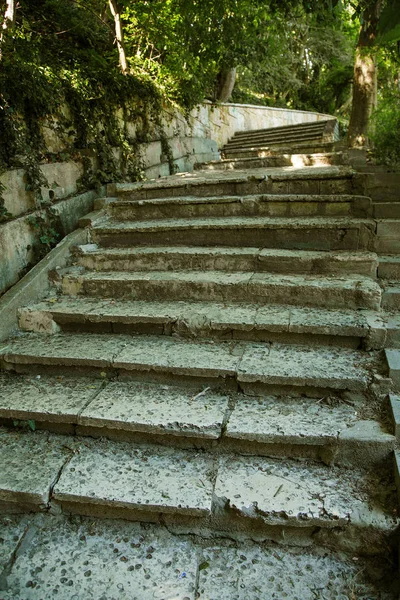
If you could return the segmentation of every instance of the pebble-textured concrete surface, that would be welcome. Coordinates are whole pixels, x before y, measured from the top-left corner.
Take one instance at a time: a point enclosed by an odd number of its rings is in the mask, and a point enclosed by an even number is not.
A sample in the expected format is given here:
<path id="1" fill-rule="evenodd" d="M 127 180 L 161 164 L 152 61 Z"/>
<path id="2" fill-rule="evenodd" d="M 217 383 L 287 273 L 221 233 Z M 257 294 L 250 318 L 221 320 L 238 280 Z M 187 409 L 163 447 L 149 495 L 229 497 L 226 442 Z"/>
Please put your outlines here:
<path id="1" fill-rule="evenodd" d="M 294 399 L 286 398 L 279 399 L 275 397 L 253 398 L 245 396 L 239 399 L 229 419 L 226 431 L 227 437 L 265 442 L 279 441 L 279 437 L 287 443 L 305 442 L 309 444 L 322 444 L 328 440 L 335 441 L 340 432 L 356 423 L 358 419 L 356 407 L 352 407 L 332 398 L 330 403 L 330 398 L 318 403 L 314 400 L 298 398 Z"/>
<path id="2" fill-rule="evenodd" d="M 158 371 L 166 374 L 208 377 L 237 377 L 239 382 L 259 382 L 271 384 L 323 387 L 339 389 L 361 390 L 366 389 L 369 377 L 367 369 L 373 365 L 373 356 L 366 356 L 359 352 L 338 348 L 315 348 L 277 344 L 261 344 L 238 342 L 193 341 L 176 337 L 99 335 L 70 334 L 66 335 L 57 334 L 48 336 L 31 333 L 14 340 L 4 350 L 3 358 L 6 364 L 68 365 L 86 367 L 109 367 L 131 371 Z"/>
<path id="3" fill-rule="evenodd" d="M 197 392 L 171 386 L 162 385 L 113 382 L 93 400 L 81 414 L 79 418 L 79 424 L 88 426 L 109 427 L 115 429 L 146 432 L 150 433 L 213 438 L 217 438 L 221 435 L 223 422 L 229 400 L 227 396 L 219 395 L 206 388 Z"/>
<path id="4" fill-rule="evenodd" d="M 99 392 L 102 383 L 96 380 L 71 378 L 63 376 L 56 377 L 36 376 L 18 376 L 0 372 L 0 385 L 1 389 L 0 400 L 0 417 L 19 419 L 36 419 L 43 420 L 50 419 L 54 422 L 76 422 L 77 416 L 94 396 Z"/>
<path id="5" fill-rule="evenodd" d="M 333 348 L 326 349 L 322 348 L 316 349 L 308 347 L 285 346 L 277 344 L 270 347 L 260 344 L 248 344 L 246 348 L 239 366 L 238 380 L 245 382 L 261 382 L 278 384 L 311 385 L 319 387 L 331 387 L 335 389 L 346 389 L 358 390 L 366 389 L 368 381 L 368 374 L 366 369 L 371 360 L 360 353 Z"/>
<path id="6" fill-rule="evenodd" d="M 204 342 L 193 342 L 177 338 L 138 336 L 117 356 L 114 362 L 115 368 L 130 369 L 139 369 L 170 372 L 174 374 L 187 374 L 210 377 L 234 375 L 240 360 L 243 350 L 239 344 Z"/>
<path id="7" fill-rule="evenodd" d="M 203 555 L 203 568 L 200 572 L 199 585 L 199 600 L 261 600 L 274 599 L 301 600 L 330 599 L 345 600 L 355 599 L 360 600 L 390 600 L 393 594 L 385 591 L 384 586 L 381 590 L 368 581 L 367 573 L 372 571 L 372 565 L 365 565 L 356 558 L 349 557 L 345 563 L 340 555 L 321 553 L 310 554 L 302 549 L 284 551 L 278 547 L 259 548 L 254 545 L 249 544 L 240 548 L 205 548 Z"/>
<path id="8" fill-rule="evenodd" d="M 60 470 L 71 454 L 71 449 L 65 446 L 65 440 L 61 437 L 38 432 L 34 435 L 28 435 L 17 432 L 9 432 L 0 428 L 0 500 L 17 504 L 27 502 L 39 508 L 48 503 L 51 489 L 57 479 Z"/>
<path id="9" fill-rule="evenodd" d="M 283 548 L 277 545 L 258 546 L 250 542 L 235 543 L 222 540 L 197 540 L 183 536 L 174 536 L 161 527 L 116 521 L 95 522 L 91 519 L 37 516 L 29 519 L 15 519 L 3 523 L 0 548 L 5 547 L 0 559 L 0 597 L 4 600 L 47 600 L 54 597 L 63 600 L 123 600 L 265 600 L 269 599 L 310 600 L 317 598 L 328 600 L 396 600 L 395 577 L 390 564 L 376 558 L 370 560 L 337 553 L 299 548 Z M 22 532 L 27 529 L 26 541 L 11 558 Z"/>
<path id="10" fill-rule="evenodd" d="M 76 519 L 71 521 L 54 518 L 35 520 L 32 525 L 35 534 L 29 545 L 18 554 L 8 575 L 0 585 L 0 597 L 4 600 L 47 600 L 54 597 L 63 600 L 81 600 L 91 598 L 95 600 L 154 600 L 196 600 L 195 593 L 197 569 L 197 552 L 190 540 L 184 540 L 171 536 L 167 531 L 143 528 L 138 524 L 83 521 Z"/>
<path id="11" fill-rule="evenodd" d="M 93 503 L 106 506 L 115 506 L 159 513 L 166 512 L 174 512 L 196 516 L 206 515 L 210 513 L 213 484 L 214 466 L 212 458 L 193 452 L 180 451 L 173 448 L 136 448 L 130 444 L 89 440 L 80 446 L 79 451 L 71 460 L 62 473 L 54 489 L 54 497 L 56 501 L 68 501 L 87 505 Z"/>
<path id="12" fill-rule="evenodd" d="M 261 518 L 270 523 L 290 523 L 301 527 L 309 525 L 314 522 L 322 526 L 336 526 L 350 523 L 363 525 L 372 524 L 383 530 L 392 528 L 396 521 L 395 506 L 393 502 L 386 508 L 378 507 L 374 510 L 369 494 L 377 489 L 378 479 L 358 471 L 339 470 L 332 467 L 328 470 L 316 464 L 300 464 L 293 461 L 255 458 L 251 457 L 230 457 L 221 459 L 214 492 L 216 497 L 226 500 L 229 506 L 240 513 L 242 517 Z"/>
<path id="13" fill-rule="evenodd" d="M 63 335 L 54 335 L 50 336 L 33 334 L 26 334 L 13 340 L 9 348 L 5 350 L 4 359 L 8 362 L 16 361 L 23 364 L 28 364 L 32 362 L 38 364 L 80 366 L 84 363 L 97 367 L 106 367 L 111 366 L 113 360 L 126 345 L 131 341 L 129 337 L 119 336 L 107 336 Z"/>
<path id="14" fill-rule="evenodd" d="M 28 516 L 0 516 L 0 598 L 3 582 L 1 573 L 5 566 L 9 563 L 29 526 L 32 518 Z"/>

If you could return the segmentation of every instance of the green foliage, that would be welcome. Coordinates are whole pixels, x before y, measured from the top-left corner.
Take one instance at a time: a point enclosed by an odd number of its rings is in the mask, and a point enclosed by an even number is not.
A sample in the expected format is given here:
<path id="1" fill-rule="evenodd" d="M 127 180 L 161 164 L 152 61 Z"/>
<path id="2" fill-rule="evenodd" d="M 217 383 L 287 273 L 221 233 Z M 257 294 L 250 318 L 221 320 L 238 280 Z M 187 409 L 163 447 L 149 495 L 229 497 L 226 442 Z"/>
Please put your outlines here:
<path id="1" fill-rule="evenodd" d="M 379 35 L 378 40 L 380 44 L 400 40 L 400 5 L 398 0 L 389 0 L 383 9 L 378 26 L 378 33 Z"/>
<path id="2" fill-rule="evenodd" d="M 233 96 L 234 100 L 301 109 L 316 110 L 327 113 L 339 111 L 349 96 L 353 67 L 353 46 L 357 28 L 342 21 L 341 12 L 333 12 L 323 21 L 320 14 L 310 13 L 298 8 L 290 15 L 276 14 L 263 32 L 264 42 L 259 50 L 245 66 L 238 69 L 238 83 Z"/>
<path id="3" fill-rule="evenodd" d="M 377 161 L 392 167 L 400 167 L 400 93 L 398 92 L 389 95 L 382 100 L 377 111 L 374 114 L 371 123 L 369 136 L 373 144 L 374 153 Z"/>
<path id="4" fill-rule="evenodd" d="M 10 219 L 12 215 L 8 211 L 5 206 L 5 201 L 1 194 L 3 194 L 5 190 L 5 186 L 0 182 L 0 223 L 4 222 Z M 0 173 L 1 175 L 1 170 Z"/>
<path id="5" fill-rule="evenodd" d="M 23 167 L 26 172 L 26 189 L 32 193 L 38 206 L 42 201 L 40 188 L 46 184 L 38 164 L 54 159 L 46 153 L 46 145 L 43 136 L 43 125 L 55 130 L 65 144 L 65 155 L 78 159 L 89 154 L 95 157 L 98 182 L 102 183 L 128 176 L 138 177 L 141 169 L 136 140 L 131 138 L 116 115 L 121 110 L 128 116 L 132 106 L 139 107 L 144 125 L 148 122 L 148 110 L 158 115 L 161 97 L 146 74 L 124 76 L 118 68 L 118 56 L 113 44 L 114 37 L 112 23 L 100 14 L 108 4 L 102 0 L 41 0 L 20 0 L 15 28 L 7 33 L 2 45 L 3 54 L 0 73 L 0 168 Z M 115 152 L 120 153 L 121 161 L 114 159 Z"/>
<path id="6" fill-rule="evenodd" d="M 37 241 L 33 249 L 36 259 L 39 260 L 45 256 L 52 248 L 56 246 L 60 236 L 56 229 L 57 225 L 57 219 L 50 208 L 34 216 L 28 217 L 27 221 L 35 232 Z"/>
<path id="7" fill-rule="evenodd" d="M 34 420 L 20 420 L 14 419 L 13 422 L 14 427 L 27 430 L 34 431 L 36 430 L 36 424 Z"/>

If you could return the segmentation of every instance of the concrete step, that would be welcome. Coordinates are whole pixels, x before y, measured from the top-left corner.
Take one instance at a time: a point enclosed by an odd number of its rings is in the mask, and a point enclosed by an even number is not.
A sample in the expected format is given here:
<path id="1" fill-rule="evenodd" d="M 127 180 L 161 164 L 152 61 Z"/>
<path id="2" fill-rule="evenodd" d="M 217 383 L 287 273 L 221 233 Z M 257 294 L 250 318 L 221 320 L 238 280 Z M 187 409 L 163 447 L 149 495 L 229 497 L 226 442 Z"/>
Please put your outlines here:
<path id="1" fill-rule="evenodd" d="M 400 280 L 400 256 L 393 255 L 389 255 L 385 256 L 381 254 L 378 258 L 378 277 L 381 279 L 396 280 Z"/>
<path id="2" fill-rule="evenodd" d="M 3 369 L 32 373 L 45 372 L 62 374 L 65 369 L 85 373 L 90 372 L 101 373 L 105 376 L 124 375 L 147 381 L 184 381 L 197 386 L 200 382 L 213 387 L 224 385 L 229 389 L 238 390 L 256 394 L 273 393 L 278 389 L 286 393 L 317 395 L 337 391 L 365 391 L 371 379 L 369 370 L 375 366 L 379 371 L 378 356 L 341 348 L 294 346 L 236 341 L 225 342 L 189 340 L 176 337 L 142 335 L 138 336 L 99 334 L 58 334 L 48 335 L 29 333 L 11 340 L 0 348 L 0 365 Z"/>
<path id="3" fill-rule="evenodd" d="M 269 167 L 275 167 L 292 166 L 296 167 L 307 166 L 316 166 L 339 165 L 347 164 L 344 153 L 340 152 L 331 153 L 299 154 L 271 152 L 271 155 L 266 157 L 252 157 L 232 159 L 225 159 L 217 161 L 212 161 L 196 165 L 196 169 L 209 170 L 218 170 L 222 171 L 227 170 Z"/>
<path id="4" fill-rule="evenodd" d="M 400 309 L 400 281 L 385 280 L 383 284 L 382 303 L 382 307 L 389 312 L 398 312 Z"/>
<path id="5" fill-rule="evenodd" d="M 377 221 L 377 232 L 376 251 L 380 254 L 400 254 L 400 219 L 388 219 Z"/>
<path id="6" fill-rule="evenodd" d="M 374 217 L 378 219 L 400 219 L 400 202 L 375 202 L 373 205 L 374 213 Z"/>
<path id="7" fill-rule="evenodd" d="M 331 218 L 323 217 L 225 217 L 205 218 L 158 219 L 157 220 L 136 222 L 124 221 L 120 222 L 105 218 L 91 228 L 91 237 L 93 242 L 105 247 L 154 246 L 180 245 L 187 246 L 189 241 L 191 246 L 208 246 L 255 247 L 307 250 L 372 250 L 375 242 L 375 220 L 344 217 Z"/>
<path id="8" fill-rule="evenodd" d="M 273 132 L 277 133 L 279 132 L 283 134 L 290 132 L 313 131 L 323 132 L 327 126 L 328 122 L 327 120 L 323 121 L 319 121 L 281 126 L 261 129 L 257 129 L 242 131 L 235 132 L 235 133 L 232 139 L 237 139 L 246 138 L 247 136 L 258 135 L 265 133 Z"/>
<path id="9" fill-rule="evenodd" d="M 268 157 L 276 153 L 285 154 L 305 154 L 309 155 L 316 154 L 325 154 L 335 152 L 335 144 L 331 142 L 312 141 L 292 144 L 289 147 L 286 142 L 282 141 L 283 142 L 270 144 L 266 146 L 258 146 L 251 149 L 227 149 L 221 150 L 221 157 L 226 160 L 233 159 L 264 157 Z"/>
<path id="10" fill-rule="evenodd" d="M 380 424 L 380 413 L 375 413 L 367 400 L 348 397 L 344 402 L 338 397 L 331 396 L 320 401 L 314 399 L 268 396 L 257 398 L 232 392 L 228 394 L 206 388 L 195 390 L 180 386 L 122 381 L 101 381 L 92 378 L 60 376 L 56 378 L 47 376 L 35 377 L 4 374 L 0 378 L 3 394 L 0 400 L 0 422 L 10 428 L 26 426 L 36 430 L 47 430 L 64 434 L 97 437 L 140 443 L 151 443 L 176 447 L 204 449 L 217 454 L 227 452 L 235 454 L 292 458 L 307 458 L 331 464 L 368 469 L 391 459 L 396 439 L 393 433 Z"/>
<path id="11" fill-rule="evenodd" d="M 95 244 L 81 245 L 74 250 L 76 263 L 88 269 L 106 271 L 169 271 L 192 270 L 207 271 L 207 270 L 235 272 L 233 271 L 251 271 L 255 272 L 338 275 L 345 274 L 359 274 L 376 278 L 378 262 L 376 254 L 371 252 L 332 252 L 226 247 L 196 247 L 186 246 L 168 247 L 100 248 Z"/>
<path id="12" fill-rule="evenodd" d="M 19 325 L 22 330 L 40 333 L 57 333 L 60 329 L 67 331 L 118 333 L 139 333 L 199 338 L 227 339 L 239 339 L 256 341 L 335 346 L 354 348 L 382 349 L 386 340 L 386 325 L 378 313 L 367 311 L 336 310 L 296 307 L 285 305 L 262 306 L 249 304 L 220 304 L 212 302 L 191 302 L 117 301 L 110 299 L 61 297 L 20 309 Z"/>
<path id="13" fill-rule="evenodd" d="M 98 520 L 39 514 L 1 518 L 1 524 L 4 552 L 3 565 L 7 575 L 2 595 L 4 600 L 12 600 L 38 597 L 42 590 L 57 590 L 57 596 L 66 600 L 73 598 L 139 598 L 143 600 L 158 598 L 170 598 L 193 600 L 231 600 L 235 597 L 244 600 L 275 598 L 300 598 L 304 600 L 315 600 L 315 590 L 323 590 L 324 598 L 350 598 L 352 593 L 359 599 L 395 600 L 396 575 L 387 557 L 364 557 L 303 547 L 283 547 L 274 542 L 258 544 L 248 540 L 234 541 L 177 536 L 169 532 L 165 526 L 116 521 Z"/>
<path id="14" fill-rule="evenodd" d="M 288 144 L 295 144 L 298 142 L 309 141 L 311 140 L 317 143 L 323 141 L 321 133 L 317 131 L 305 131 L 301 132 L 291 131 L 284 134 L 272 131 L 267 132 L 255 133 L 238 138 L 234 137 L 226 143 L 223 149 L 230 148 L 244 148 L 259 145 L 268 145 L 269 143 L 280 142 Z"/>
<path id="15" fill-rule="evenodd" d="M 123 200 L 140 200 L 164 197 L 196 196 L 200 197 L 265 194 L 363 194 L 363 182 L 349 166 L 326 166 L 326 167 L 278 168 L 249 169 L 241 172 L 230 171 L 222 172 L 199 171 L 160 178 L 154 181 L 123 184 L 108 184 L 107 189 L 107 196 L 116 196 Z"/>
<path id="16" fill-rule="evenodd" d="M 263 273 L 242 272 L 228 273 L 220 271 L 190 271 L 168 272 L 163 271 L 143 272 L 125 272 L 105 271 L 65 274 L 62 280 L 62 289 L 64 294 L 130 300 L 169 300 L 178 301 L 183 300 L 225 302 L 247 302 L 261 304 L 288 304 L 298 306 L 317 306 L 323 308 L 343 309 L 343 308 L 380 310 L 381 290 L 380 285 L 367 277 L 357 276 L 343 278 L 290 274 L 286 275 Z"/>
<path id="17" fill-rule="evenodd" d="M 215 456 L 208 453 L 149 445 L 145 446 L 107 440 L 93 440 L 62 436 L 40 432 L 22 434 L 1 431 L 0 457 L 3 468 L 0 481 L 0 499 L 16 512 L 29 506 L 33 511 L 59 511 L 92 517 L 111 517 L 165 524 L 170 530 L 203 535 L 230 536 L 241 533 L 242 538 L 285 539 L 286 543 L 312 543 L 370 554 L 387 553 L 397 525 L 395 514 L 396 506 L 392 492 L 385 489 L 384 475 L 335 467 L 328 467 L 310 462 L 254 457 Z"/>
<path id="18" fill-rule="evenodd" d="M 246 195 L 210 197 L 170 197 L 139 200 L 113 200 L 107 204 L 107 212 L 115 220 L 143 220 L 212 217 L 267 217 L 334 216 L 351 216 L 364 217 L 371 216 L 372 208 L 370 199 L 364 196 L 352 195 L 315 195 L 285 194 L 275 195 Z"/>

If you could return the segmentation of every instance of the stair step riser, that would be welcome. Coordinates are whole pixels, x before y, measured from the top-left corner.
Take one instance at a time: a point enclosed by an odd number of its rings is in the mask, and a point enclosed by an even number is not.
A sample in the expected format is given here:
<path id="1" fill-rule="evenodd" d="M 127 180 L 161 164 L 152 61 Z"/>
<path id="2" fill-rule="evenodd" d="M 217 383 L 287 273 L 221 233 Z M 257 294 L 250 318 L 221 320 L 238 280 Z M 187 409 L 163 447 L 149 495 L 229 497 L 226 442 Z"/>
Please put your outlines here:
<path id="1" fill-rule="evenodd" d="M 299 195 L 308 194 L 312 195 L 321 194 L 356 194 L 362 191 L 356 181 L 350 176 L 343 175 L 343 177 L 297 178 L 285 179 L 271 178 L 255 181 L 246 181 L 236 182 L 232 181 L 212 182 L 195 185 L 188 184 L 184 186 L 178 186 L 161 189 L 157 187 L 139 188 L 127 191 L 117 190 L 115 195 L 124 200 L 139 200 L 172 197 L 194 196 L 200 197 L 269 194 L 288 194 Z"/>
<path id="2" fill-rule="evenodd" d="M 159 245 L 166 246 L 171 245 L 175 246 L 180 245 L 187 246 L 189 240 L 192 246 L 245 247 L 258 247 L 305 250 L 368 250 L 373 248 L 374 235 L 370 228 L 362 225 L 358 227 L 351 228 L 346 226 L 329 229 L 317 226 L 311 227 L 309 225 L 303 228 L 258 229 L 236 227 L 220 229 L 201 229 L 185 228 L 161 230 L 161 226 L 157 231 L 138 231 L 110 230 L 98 228 L 92 231 L 92 238 L 94 242 L 103 247 L 115 247 L 150 246 Z"/>
<path id="3" fill-rule="evenodd" d="M 159 252 L 155 249 L 154 253 L 120 255 L 116 253 L 112 256 L 100 252 L 84 255 L 78 258 L 77 264 L 90 270 L 103 271 L 183 271 L 195 270 L 200 271 L 249 272 L 260 272 L 323 275 L 357 274 L 376 278 L 377 261 L 367 259 L 363 261 L 341 260 L 331 260 L 329 256 L 314 259 L 305 257 L 279 256 L 260 257 L 259 255 L 238 256 L 226 254 L 217 256 L 213 253 L 207 254 Z"/>
<path id="4" fill-rule="evenodd" d="M 106 420 L 99 422 L 93 419 L 93 425 L 90 418 L 71 418 L 61 422 L 51 415 L 42 413 L 26 413 L 10 409 L 8 416 L 3 410 L 0 419 L 0 426 L 13 430 L 16 421 L 34 421 L 36 430 L 65 435 L 74 435 L 93 438 L 106 438 L 113 441 L 140 444 L 151 444 L 182 449 L 198 449 L 217 454 L 224 453 L 288 459 L 308 459 L 330 465 L 349 467 L 369 468 L 389 461 L 393 452 L 394 441 L 383 440 L 371 447 L 370 440 L 361 439 L 339 440 L 333 437 L 319 440 L 303 438 L 296 441 L 283 435 L 272 437 L 268 443 L 234 438 L 224 435 L 213 438 L 186 434 L 178 435 L 156 430 L 146 432 L 141 428 L 135 429 L 135 424 L 128 425 L 122 422 Z"/>
<path id="5" fill-rule="evenodd" d="M 369 293 L 358 290 L 342 288 L 327 288 L 315 286 L 278 284 L 272 285 L 265 283 L 243 283 L 219 284 L 215 282 L 205 282 L 170 280 L 152 280 L 134 279 L 126 280 L 105 278 L 94 280 L 65 276 L 62 285 L 64 293 L 74 295 L 79 294 L 91 297 L 117 298 L 127 300 L 139 300 L 178 301 L 182 300 L 226 302 L 250 302 L 262 304 L 287 304 L 297 306 L 315 306 L 329 308 L 366 308 L 379 311 L 380 305 L 380 293 L 375 289 Z"/>
<path id="6" fill-rule="evenodd" d="M 369 199 L 355 196 L 353 200 L 346 198 L 342 200 L 333 198 L 327 201 L 314 199 L 309 201 L 305 198 L 298 201 L 294 200 L 290 201 L 284 199 L 271 201 L 238 201 L 234 200 L 227 202 L 206 202 L 202 203 L 166 202 L 159 203 L 147 201 L 143 204 L 124 202 L 110 204 L 108 210 L 111 218 L 118 220 L 149 220 L 170 218 L 174 219 L 179 218 L 247 216 L 280 217 L 320 216 L 333 217 L 345 216 L 368 217 L 371 213 L 371 205 Z"/>

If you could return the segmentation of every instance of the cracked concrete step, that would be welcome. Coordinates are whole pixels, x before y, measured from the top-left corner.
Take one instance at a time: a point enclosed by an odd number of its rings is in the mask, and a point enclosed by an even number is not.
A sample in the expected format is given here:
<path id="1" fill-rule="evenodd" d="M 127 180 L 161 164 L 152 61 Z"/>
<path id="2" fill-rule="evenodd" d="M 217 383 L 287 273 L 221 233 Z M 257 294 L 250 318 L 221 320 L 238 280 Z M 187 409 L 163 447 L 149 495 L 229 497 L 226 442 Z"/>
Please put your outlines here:
<path id="1" fill-rule="evenodd" d="M 163 526 L 149 524 L 145 529 L 139 523 L 100 521 L 84 518 L 70 518 L 63 516 L 39 515 L 4 517 L 0 520 L 4 551 L 0 558 L 0 573 L 4 573 L 2 595 L 3 600 L 32 600 L 49 596 L 49 589 L 60 600 L 91 598 L 123 598 L 149 600 L 157 598 L 171 598 L 191 600 L 250 600 L 276 598 L 315 600 L 317 591 L 327 600 L 346 598 L 396 600 L 395 586 L 397 578 L 388 558 L 352 556 L 337 552 L 310 548 L 282 547 L 273 543 L 259 545 L 251 541 L 207 540 L 174 535 Z"/>
<path id="2" fill-rule="evenodd" d="M 62 289 L 64 294 L 130 300 L 179 300 L 229 302 L 245 302 L 263 304 L 286 304 L 300 306 L 313 306 L 338 309 L 347 308 L 380 310 L 381 290 L 379 284 L 367 277 L 360 276 L 346 277 L 330 277 L 306 275 L 257 273 L 247 272 L 229 273 L 220 271 L 138 272 L 126 272 L 104 271 L 102 272 L 70 273 L 63 276 Z"/>
<path id="3" fill-rule="evenodd" d="M 191 302 L 118 301 L 102 298 L 53 298 L 36 305 L 20 309 L 19 325 L 22 330 L 43 333 L 55 333 L 61 329 L 69 331 L 86 331 L 114 333 L 124 333 L 131 332 L 164 335 L 178 335 L 184 337 L 211 337 L 221 339 L 240 339 L 289 343 L 302 343 L 312 345 L 333 345 L 352 348 L 382 349 L 386 341 L 386 324 L 377 313 L 366 311 L 337 310 L 297 307 L 286 305 L 261 306 L 252 304 L 220 304 L 213 302 Z"/>
<path id="4" fill-rule="evenodd" d="M 64 433 L 144 443 L 154 443 L 185 448 L 202 448 L 214 452 L 315 459 L 327 463 L 368 469 L 390 459 L 396 442 L 395 436 L 381 425 L 367 401 L 350 396 L 343 402 L 339 398 L 329 397 L 318 401 L 314 399 L 268 396 L 260 398 L 249 397 L 235 393 L 226 394 L 207 388 L 196 390 L 176 386 L 122 381 L 102 382 L 92 378 L 18 376 L 4 373 L 1 381 L 3 394 L 0 400 L 0 421 L 10 427 L 14 424 Z"/>
<path id="5" fill-rule="evenodd" d="M 298 142 L 289 146 L 283 141 L 279 143 L 277 142 L 263 147 L 259 146 L 250 150 L 249 149 L 221 150 L 221 156 L 227 160 L 232 159 L 266 157 L 273 155 L 274 153 L 303 154 L 327 154 L 335 152 L 335 144 L 332 142 L 323 142 L 319 141 L 313 142 L 312 140 L 308 142 Z"/>
<path id="6" fill-rule="evenodd" d="M 270 167 L 293 166 L 297 167 L 304 166 L 315 166 L 336 165 L 345 164 L 345 157 L 342 152 L 322 153 L 315 153 L 311 154 L 301 153 L 285 153 L 284 152 L 271 152 L 270 156 L 262 157 L 251 157 L 235 159 L 223 159 L 219 161 L 211 161 L 199 164 L 196 168 L 203 170 L 225 170 L 255 168 Z"/>
<path id="7" fill-rule="evenodd" d="M 400 280 L 400 256 L 392 255 L 384 256 L 379 254 L 378 261 L 378 277 L 382 279 L 395 280 Z"/>
<path id="8" fill-rule="evenodd" d="M 299 541 L 373 554 L 387 552 L 391 537 L 397 527 L 396 504 L 383 471 L 378 475 L 361 471 L 322 466 L 314 463 L 251 457 L 215 456 L 202 452 L 148 445 L 137 447 L 131 444 L 106 440 L 93 440 L 40 433 L 18 434 L 1 431 L 0 454 L 5 467 L 0 474 L 0 498 L 17 512 L 24 508 L 28 496 L 33 510 L 44 510 L 48 503 L 64 512 L 97 517 L 117 517 L 165 524 L 172 530 L 227 536 L 238 534 L 277 541 L 283 537 L 292 542 Z M 36 497 L 32 495 L 31 489 L 37 489 Z M 60 474 L 60 463 L 65 465 Z"/>
<path id="9" fill-rule="evenodd" d="M 117 247 L 155 245 L 182 245 L 203 246 L 260 247 L 307 250 L 372 250 L 375 240 L 375 221 L 368 219 L 360 219 L 345 217 L 334 218 L 320 217 L 277 218 L 269 217 L 216 217 L 214 218 L 172 219 L 136 222 L 128 221 L 117 222 L 106 218 L 92 227 L 91 232 L 92 241 L 106 247 Z"/>
<path id="10" fill-rule="evenodd" d="M 189 218 L 200 217 L 284 217 L 323 216 L 328 217 L 351 216 L 365 217 L 371 214 L 371 201 L 368 197 L 357 195 L 339 194 L 335 195 L 285 194 L 271 195 L 267 193 L 257 195 L 245 195 L 209 197 L 184 196 L 172 197 L 163 197 L 141 200 L 111 200 L 107 205 L 108 212 L 113 219 L 120 220 L 143 220 Z"/>
<path id="11" fill-rule="evenodd" d="M 100 372 L 104 375 L 116 373 L 152 381 L 186 381 L 194 385 L 203 382 L 213 386 L 223 384 L 235 390 L 240 386 L 247 393 L 264 394 L 266 390 L 283 389 L 285 393 L 293 389 L 293 394 L 302 393 L 305 389 L 311 394 L 335 390 L 365 391 L 369 386 L 371 368 L 378 368 L 375 355 L 340 348 L 295 346 L 276 344 L 237 342 L 194 341 L 175 337 L 142 335 L 132 336 L 105 334 L 60 334 L 48 335 L 29 333 L 11 340 L 0 348 L 0 365 L 6 370 L 15 370 L 19 372 L 53 371 L 62 374 L 63 369 L 77 369 L 81 372 Z"/>
<path id="12" fill-rule="evenodd" d="M 344 166 L 324 166 L 326 167 L 276 168 L 249 169 L 239 172 L 201 172 L 187 173 L 161 178 L 155 181 L 121 184 L 108 184 L 107 189 L 108 195 L 118 197 L 124 200 L 142 200 L 160 197 L 160 192 L 163 197 L 237 195 L 274 194 L 361 194 L 363 188 L 362 179 L 355 174 L 351 167 Z"/>
<path id="13" fill-rule="evenodd" d="M 358 274 L 376 278 L 378 263 L 377 254 L 370 252 L 361 251 L 355 252 L 342 251 L 335 252 L 288 250 L 276 249 L 225 247 L 194 247 L 190 246 L 117 248 L 101 248 L 93 244 L 74 247 L 75 259 L 77 264 L 91 270 L 104 271 L 152 271 L 209 270 L 235 272 L 251 271 L 255 272 L 340 275 L 345 274 Z"/>

